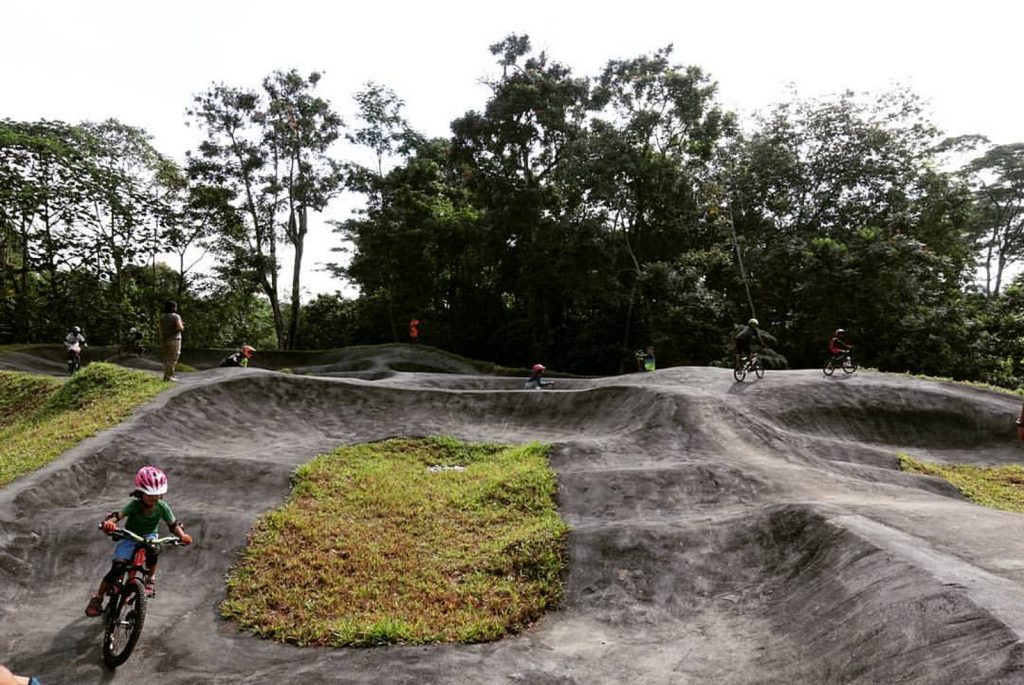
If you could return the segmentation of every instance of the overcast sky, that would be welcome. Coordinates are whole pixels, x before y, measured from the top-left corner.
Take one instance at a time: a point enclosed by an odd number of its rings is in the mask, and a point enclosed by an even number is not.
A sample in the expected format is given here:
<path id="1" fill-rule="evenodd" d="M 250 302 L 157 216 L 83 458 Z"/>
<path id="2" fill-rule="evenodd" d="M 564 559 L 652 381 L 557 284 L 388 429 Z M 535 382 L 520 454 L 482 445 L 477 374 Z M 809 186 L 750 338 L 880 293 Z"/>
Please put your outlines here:
<path id="1" fill-rule="evenodd" d="M 325 72 L 318 91 L 344 114 L 352 112 L 351 95 L 371 80 L 389 86 L 406 101 L 405 115 L 414 128 L 432 135 L 447 135 L 449 121 L 484 104 L 487 93 L 479 79 L 496 73 L 488 47 L 510 33 L 529 34 L 534 46 L 583 76 L 594 76 L 609 59 L 631 58 L 673 43 L 676 63 L 700 66 L 719 86 L 719 102 L 743 115 L 788 98 L 790 84 L 807 96 L 908 86 L 931 103 L 933 121 L 951 134 L 980 133 L 999 143 L 1024 142 L 1021 39 L 1024 5 L 1010 0 L 939 1 L 897 0 L 836 3 L 819 0 L 705 0 L 588 2 L 559 0 L 367 2 L 358 7 L 342 2 L 243 0 L 0 0 L 0 117 L 18 120 L 53 119 L 75 122 L 113 117 L 148 130 L 158 151 L 180 160 L 198 141 L 196 130 L 185 127 L 184 111 L 193 95 L 216 83 L 256 88 L 264 76 L 276 69 Z M 336 238 L 320 223 L 311 234 L 303 282 L 310 293 L 336 290 L 341 284 L 314 270 Z M 345 219 L 352 198 L 331 207 L 327 218 Z"/>

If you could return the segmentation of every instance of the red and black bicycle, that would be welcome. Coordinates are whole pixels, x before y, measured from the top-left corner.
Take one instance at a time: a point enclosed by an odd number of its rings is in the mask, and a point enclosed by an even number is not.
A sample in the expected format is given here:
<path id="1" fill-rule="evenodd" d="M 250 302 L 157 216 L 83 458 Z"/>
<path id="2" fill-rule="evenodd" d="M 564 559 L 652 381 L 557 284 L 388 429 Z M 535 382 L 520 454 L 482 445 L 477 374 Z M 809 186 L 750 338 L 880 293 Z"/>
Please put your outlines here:
<path id="1" fill-rule="evenodd" d="M 165 545 L 177 546 L 182 544 L 177 537 L 146 539 L 126 529 L 120 528 L 109 534 L 116 540 L 130 539 L 138 545 L 129 564 L 111 586 L 108 592 L 109 598 L 105 612 L 105 626 L 103 646 L 103 661 L 113 669 L 124 663 L 130 656 L 140 637 L 146 616 L 147 604 L 145 585 L 151 574 L 151 566 Z"/>

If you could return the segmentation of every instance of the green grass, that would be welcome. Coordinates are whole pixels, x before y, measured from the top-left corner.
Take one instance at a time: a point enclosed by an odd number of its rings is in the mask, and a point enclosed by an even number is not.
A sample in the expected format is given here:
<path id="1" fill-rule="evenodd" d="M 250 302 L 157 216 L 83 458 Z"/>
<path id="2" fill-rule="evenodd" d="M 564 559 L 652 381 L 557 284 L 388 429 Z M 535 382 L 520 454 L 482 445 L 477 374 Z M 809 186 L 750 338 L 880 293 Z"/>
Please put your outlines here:
<path id="1" fill-rule="evenodd" d="M 418 440 L 400 439 L 345 447 L 317 458 L 296 470 L 291 496 L 283 506 L 261 518 L 250 533 L 248 546 L 228 577 L 228 593 L 220 612 L 254 634 L 301 645 L 364 646 L 397 643 L 479 642 L 497 639 L 524 629 L 561 600 L 568 528 L 555 509 L 556 478 L 548 463 L 548 447 L 537 444 L 515 447 L 486 444 L 465 444 L 451 438 L 437 437 Z"/>
<path id="2" fill-rule="evenodd" d="M 0 371 L 0 487 L 41 467 L 84 439 L 102 430 L 116 425 L 133 412 L 135 408 L 168 386 L 151 375 L 104 363 L 91 363 L 69 379 Z"/>
<path id="3" fill-rule="evenodd" d="M 923 374 L 908 372 L 885 372 L 892 375 L 896 375 L 926 380 L 949 383 L 975 388 L 989 390 L 1005 394 L 1017 396 L 1024 396 L 1024 388 L 1009 388 L 980 381 L 964 380 L 955 379 L 951 377 L 934 376 Z"/>
<path id="4" fill-rule="evenodd" d="M 904 453 L 899 453 L 900 467 L 903 471 L 937 476 L 946 480 L 955 486 L 968 500 L 987 507 L 1024 514 L 1024 467 L 1014 464 L 995 466 L 981 466 L 969 464 L 945 464 L 920 461 Z"/>
<path id="5" fill-rule="evenodd" d="M 15 352 L 27 349 L 54 347 L 50 344 L 44 343 L 16 343 L 12 344 L 8 344 L 0 345 L 0 356 L 11 352 Z"/>

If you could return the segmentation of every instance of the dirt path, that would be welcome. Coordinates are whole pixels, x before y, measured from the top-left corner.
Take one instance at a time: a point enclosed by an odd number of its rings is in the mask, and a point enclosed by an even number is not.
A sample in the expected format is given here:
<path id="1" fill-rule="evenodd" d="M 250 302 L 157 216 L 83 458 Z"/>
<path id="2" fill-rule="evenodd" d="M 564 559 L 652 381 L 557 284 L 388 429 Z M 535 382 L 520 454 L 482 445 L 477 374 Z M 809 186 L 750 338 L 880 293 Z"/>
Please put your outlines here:
<path id="1" fill-rule="evenodd" d="M 388 359 L 378 359 L 351 378 L 298 376 L 259 370 L 216 369 L 193 374 L 117 429 L 91 439 L 39 472 L 0 490 L 0 652 L 22 672 L 36 672 L 49 685 L 119 682 L 204 683 L 827 683 L 832 682 L 975 683 L 1024 682 L 1019 642 L 1024 628 L 1024 518 L 967 504 L 939 482 L 894 471 L 896 448 L 927 457 L 1021 461 L 1012 423 L 1020 404 L 1013 397 L 947 384 L 860 372 L 850 378 L 824 379 L 819 371 L 769 372 L 763 380 L 736 385 L 729 370 L 689 367 L 605 379 L 557 381 L 554 391 L 523 391 L 517 378 L 388 371 Z M 573 527 L 565 606 L 519 637 L 484 645 L 306 651 L 241 635 L 216 615 L 225 573 L 254 519 L 286 497 L 291 470 L 342 443 L 442 433 L 468 440 L 553 442 L 562 512 Z M 109 544 L 93 527 L 102 513 L 124 502 L 133 470 L 150 461 L 168 469 L 173 483 L 168 499 L 200 543 L 168 554 L 162 563 L 161 586 L 136 653 L 114 674 L 103 669 L 99 651 L 101 624 L 82 615 L 86 598 L 108 564 Z M 345 373 L 318 359 L 319 373 Z"/>

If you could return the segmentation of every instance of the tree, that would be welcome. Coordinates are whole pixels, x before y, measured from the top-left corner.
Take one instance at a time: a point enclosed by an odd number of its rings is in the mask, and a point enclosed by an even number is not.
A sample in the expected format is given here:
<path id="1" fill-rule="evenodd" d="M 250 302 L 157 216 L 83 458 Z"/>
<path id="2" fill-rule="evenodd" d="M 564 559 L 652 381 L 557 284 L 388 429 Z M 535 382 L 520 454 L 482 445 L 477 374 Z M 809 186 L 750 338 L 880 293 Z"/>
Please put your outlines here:
<path id="1" fill-rule="evenodd" d="M 595 224 L 574 222 L 579 213 L 573 203 L 583 202 L 582 195 L 563 188 L 558 176 L 564 160 L 576 153 L 583 138 L 589 88 L 587 79 L 574 77 L 570 69 L 542 54 L 533 55 L 528 36 L 511 35 L 489 48 L 502 68 L 502 76 L 488 84 L 492 94 L 483 112 L 470 111 L 452 123 L 453 136 L 452 155 L 483 214 L 481 242 L 497 272 L 496 292 L 505 300 L 508 317 L 502 323 L 508 332 L 499 339 L 531 358 L 546 358 L 562 346 L 554 341 L 567 322 L 568 305 L 560 295 L 582 285 L 579 279 L 599 268 L 589 248 L 596 233 Z"/>
<path id="2" fill-rule="evenodd" d="M 340 134 L 342 123 L 327 101 L 312 94 L 322 75 L 315 71 L 305 78 L 294 71 L 273 73 L 263 80 L 263 93 L 219 85 L 198 96 L 188 114 L 204 128 L 208 136 L 196 154 L 190 155 L 189 175 L 206 187 L 219 187 L 228 190 L 225 199 L 241 219 L 220 224 L 216 249 L 227 259 L 225 266 L 257 283 L 270 302 L 279 346 L 286 349 L 295 342 L 300 306 L 301 269 L 310 213 L 322 211 L 331 197 L 339 191 L 342 179 L 339 165 L 327 156 L 327 150 Z M 291 309 L 287 331 L 279 300 L 279 265 L 277 252 L 280 237 L 294 247 Z"/>
<path id="3" fill-rule="evenodd" d="M 986 296 L 999 295 L 1006 270 L 1024 259 L 1024 142 L 1007 145 L 995 145 L 968 165 L 975 184 L 974 195 L 978 236 L 978 246 L 985 275 L 984 290 Z"/>
<path id="4" fill-rule="evenodd" d="M 702 290 L 703 282 L 692 272 L 697 260 L 691 252 L 704 252 L 721 240 L 721 232 L 714 223 L 701 221 L 707 200 L 701 196 L 721 139 L 735 132 L 735 116 L 722 111 L 715 101 L 716 86 L 699 68 L 671 64 L 672 45 L 646 56 L 608 62 L 597 81 L 590 105 L 597 113 L 593 121 L 588 168 L 590 197 L 608 229 L 616 255 L 614 268 L 625 293 L 625 311 L 621 326 L 623 346 L 629 349 L 632 338 L 639 345 L 645 339 L 664 349 L 666 345 L 681 345 L 678 356 L 693 359 L 704 344 L 702 335 L 685 344 L 678 340 L 678 331 L 691 329 L 664 317 L 674 306 L 650 308 L 655 299 L 666 305 L 683 294 L 669 283 L 687 282 Z M 639 337 L 633 333 L 634 309 L 639 299 L 644 305 Z M 708 292 L 706 303 L 717 298 Z M 640 298 L 641 282 L 646 292 Z"/>
<path id="5" fill-rule="evenodd" d="M 394 224 L 393 204 L 402 191 L 399 183 L 389 182 L 384 172 L 385 161 L 397 152 L 405 159 L 424 143 L 422 136 L 411 129 L 400 113 L 405 103 L 389 88 L 371 82 L 353 96 L 359 108 L 359 117 L 364 125 L 346 136 L 350 142 L 368 148 L 374 158 L 374 167 L 353 163 L 348 164 L 348 189 L 367 195 L 367 207 L 356 213 L 367 218 L 340 224 L 337 230 L 365 249 L 375 250 L 376 274 L 367 273 L 365 278 L 356 277 L 363 287 L 365 296 L 381 299 L 385 308 L 392 341 L 398 341 L 398 328 L 395 312 L 396 290 L 418 272 L 413 263 L 403 270 L 396 264 L 397 252 L 415 250 L 408 240 L 393 240 L 399 227 Z M 354 270 L 332 265 L 333 272 L 350 277 L 361 270 L 358 264 Z"/>
<path id="6" fill-rule="evenodd" d="M 775 333 L 791 362 L 801 365 L 817 365 L 828 331 L 841 326 L 872 339 L 872 349 L 887 344 L 883 363 L 898 368 L 914 368 L 907 353 L 892 350 L 924 349 L 934 357 L 925 362 L 929 369 L 947 368 L 953 360 L 946 344 L 932 338 L 934 323 L 955 308 L 972 255 L 967 224 L 968 197 L 954 175 L 937 171 L 936 152 L 941 133 L 927 121 L 916 95 L 901 90 L 864 102 L 849 92 L 832 99 L 785 102 L 761 120 L 757 129 L 732 148 L 725 170 L 732 214 L 762 326 Z"/>

